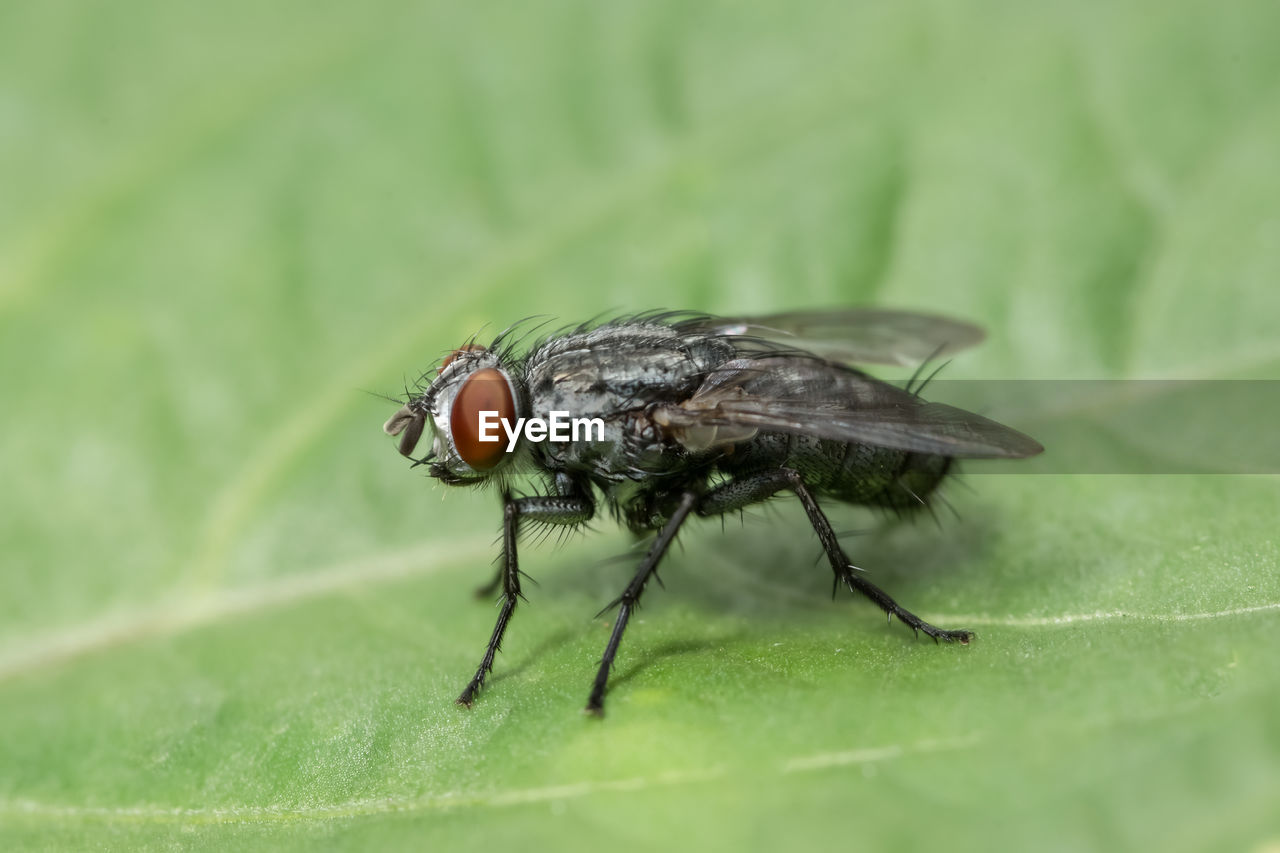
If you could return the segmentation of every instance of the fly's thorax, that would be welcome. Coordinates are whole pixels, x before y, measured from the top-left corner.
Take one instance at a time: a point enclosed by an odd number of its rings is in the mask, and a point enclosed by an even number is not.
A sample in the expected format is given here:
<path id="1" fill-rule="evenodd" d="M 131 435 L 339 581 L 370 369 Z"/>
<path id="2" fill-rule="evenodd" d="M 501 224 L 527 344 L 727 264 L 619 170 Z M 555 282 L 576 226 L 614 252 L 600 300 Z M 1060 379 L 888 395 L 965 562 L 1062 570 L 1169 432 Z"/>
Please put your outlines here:
<path id="1" fill-rule="evenodd" d="M 562 410 L 572 419 L 599 419 L 603 425 L 601 438 L 555 442 L 549 441 L 529 448 L 535 459 L 549 469 L 581 471 L 600 481 L 615 482 L 667 471 L 684 463 L 685 452 L 668 440 L 647 415 L 652 404 L 680 402 L 693 394 L 709 372 L 734 354 L 730 344 L 709 336 L 691 336 L 661 324 L 639 323 L 607 326 L 550 339 L 532 350 L 524 364 L 531 411 L 536 414 Z"/>
<path id="2" fill-rule="evenodd" d="M 679 402 L 693 394 L 709 372 L 734 355 L 731 345 L 711 337 L 685 335 L 658 323 L 602 327 L 553 339 L 533 350 L 526 361 L 528 390 L 535 410 L 566 409 L 581 415 L 606 417 L 627 410 L 641 409 L 654 402 Z"/>
<path id="3" fill-rule="evenodd" d="M 530 446 L 531 457 L 542 467 L 556 471 L 569 471 L 584 474 L 599 484 L 618 483 L 672 473 L 680 467 L 686 455 L 683 450 L 667 439 L 641 408 L 611 413 L 608 417 L 592 419 L 591 423 L 599 422 L 599 427 L 570 434 L 568 440 L 551 440 Z"/>

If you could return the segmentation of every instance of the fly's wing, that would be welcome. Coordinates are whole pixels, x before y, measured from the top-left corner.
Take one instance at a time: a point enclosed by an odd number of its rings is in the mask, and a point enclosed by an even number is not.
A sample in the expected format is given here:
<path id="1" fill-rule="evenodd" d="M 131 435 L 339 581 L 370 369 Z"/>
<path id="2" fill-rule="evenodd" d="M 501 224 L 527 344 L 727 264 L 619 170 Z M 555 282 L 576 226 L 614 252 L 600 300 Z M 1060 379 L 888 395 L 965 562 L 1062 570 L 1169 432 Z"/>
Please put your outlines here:
<path id="1" fill-rule="evenodd" d="M 836 309 L 790 312 L 750 317 L 707 317 L 692 319 L 675 325 L 682 330 L 762 341 L 788 348 L 807 351 L 831 360 L 852 364 L 873 363 L 913 367 L 932 358 L 948 356 L 978 343 L 985 337 L 982 329 L 972 324 L 936 315 L 884 309 Z"/>
<path id="2" fill-rule="evenodd" d="M 1044 448 L 1032 438 L 984 417 L 951 406 L 923 401 L 914 395 L 860 373 L 822 360 L 795 356 L 734 359 L 715 371 L 692 397 L 682 403 L 660 407 L 653 412 L 653 420 L 690 450 L 701 451 L 746 440 L 758 432 L 785 432 L 850 443 L 860 443 L 901 450 L 965 458 L 1017 458 L 1039 454 Z"/>

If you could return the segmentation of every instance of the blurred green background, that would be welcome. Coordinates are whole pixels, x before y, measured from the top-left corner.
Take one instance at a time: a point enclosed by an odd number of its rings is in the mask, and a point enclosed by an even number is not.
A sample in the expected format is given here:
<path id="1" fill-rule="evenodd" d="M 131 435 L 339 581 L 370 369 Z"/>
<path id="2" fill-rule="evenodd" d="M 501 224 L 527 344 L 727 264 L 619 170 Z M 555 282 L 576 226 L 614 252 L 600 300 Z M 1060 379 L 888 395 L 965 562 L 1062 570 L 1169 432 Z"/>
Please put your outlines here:
<path id="1" fill-rule="evenodd" d="M 490 688 L 470 713 L 451 704 L 478 660 L 495 612 L 469 595 L 488 574 L 499 517 L 492 493 L 445 490 L 411 471 L 378 429 L 393 407 L 364 391 L 392 392 L 468 335 L 541 312 L 576 321 L 604 311 L 667 307 L 743 313 L 862 302 L 937 311 L 983 323 L 991 339 L 947 368 L 949 378 L 1280 378 L 1280 7 L 1273 2 L 979 3 L 181 3 L 57 1 L 0 3 L 0 358 L 3 362 L 0 632 L 0 848 L 460 848 L 502 843 L 548 849 L 958 848 L 1272 850 L 1280 843 L 1280 595 L 1276 477 L 975 476 L 947 493 L 962 518 L 903 525 L 833 507 L 839 526 L 877 531 L 847 543 L 855 561 L 922 616 L 980 632 L 968 649 L 917 641 L 862 601 L 828 599 L 829 577 L 801 516 L 788 506 L 690 530 L 624 643 L 603 723 L 579 715 L 610 622 L 591 618 L 630 578 L 625 538 L 606 521 L 562 547 L 526 545 L 522 566 L 538 581 L 512 627 Z"/>

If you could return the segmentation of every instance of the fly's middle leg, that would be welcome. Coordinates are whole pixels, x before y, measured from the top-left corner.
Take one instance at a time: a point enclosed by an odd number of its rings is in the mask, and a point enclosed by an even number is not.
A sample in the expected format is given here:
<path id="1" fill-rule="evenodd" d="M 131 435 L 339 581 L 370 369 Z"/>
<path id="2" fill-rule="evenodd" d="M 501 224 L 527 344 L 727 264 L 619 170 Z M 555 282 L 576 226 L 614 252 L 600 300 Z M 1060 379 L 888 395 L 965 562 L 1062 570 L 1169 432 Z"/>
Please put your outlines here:
<path id="1" fill-rule="evenodd" d="M 789 489 L 797 495 L 830 562 L 837 584 L 842 583 L 852 591 L 866 596 L 891 618 L 896 617 L 914 631 L 922 632 L 938 641 L 968 643 L 972 636 L 970 631 L 940 629 L 921 619 L 901 606 L 888 594 L 858 574 L 844 553 L 830 524 L 798 472 L 784 467 L 760 472 L 735 479 L 706 494 L 695 507 L 697 514 L 703 516 L 717 515 L 740 509 L 765 499 L 784 489 Z"/>

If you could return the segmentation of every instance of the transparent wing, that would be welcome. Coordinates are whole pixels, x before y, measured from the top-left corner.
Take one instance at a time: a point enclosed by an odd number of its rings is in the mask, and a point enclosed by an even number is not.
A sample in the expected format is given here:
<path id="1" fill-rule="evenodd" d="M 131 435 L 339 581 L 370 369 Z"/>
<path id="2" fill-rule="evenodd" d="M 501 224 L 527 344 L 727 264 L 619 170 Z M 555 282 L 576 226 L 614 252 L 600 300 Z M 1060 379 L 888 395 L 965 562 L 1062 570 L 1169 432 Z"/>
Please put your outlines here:
<path id="1" fill-rule="evenodd" d="M 979 343 L 985 336 L 982 329 L 970 323 L 930 314 L 871 308 L 839 308 L 835 309 L 802 311 L 747 317 L 702 317 L 676 324 L 678 328 L 712 334 L 747 337 L 810 352 L 832 360 L 851 364 L 874 363 L 914 367 L 931 358 L 948 356 Z"/>
<path id="2" fill-rule="evenodd" d="M 653 419 L 689 449 L 702 450 L 746 440 L 757 432 L 785 432 L 844 442 L 854 442 L 902 450 L 966 458 L 1017 458 L 1039 454 L 1044 448 L 1027 435 L 979 415 L 943 404 L 926 402 L 912 394 L 858 372 L 816 359 L 792 356 L 738 359 L 724 364 L 688 401 L 655 409 Z"/>

